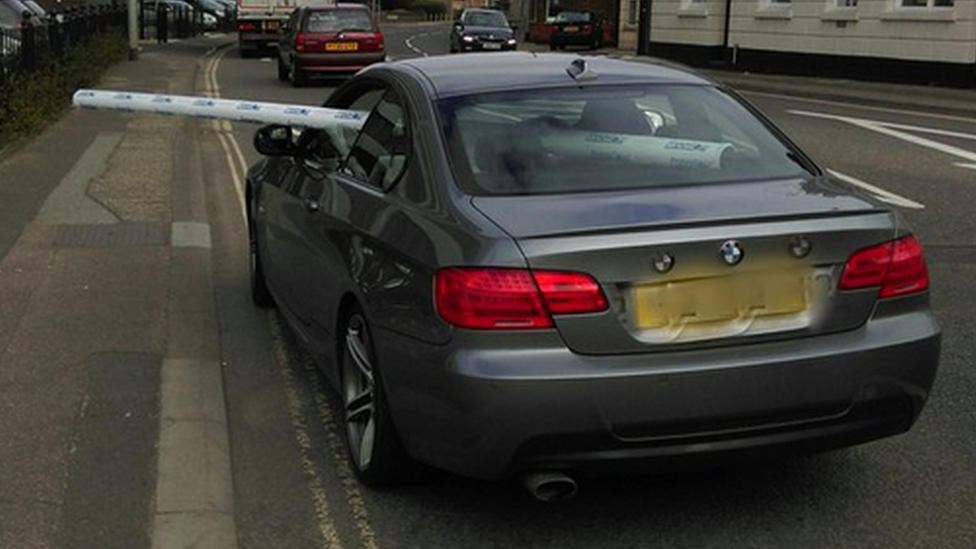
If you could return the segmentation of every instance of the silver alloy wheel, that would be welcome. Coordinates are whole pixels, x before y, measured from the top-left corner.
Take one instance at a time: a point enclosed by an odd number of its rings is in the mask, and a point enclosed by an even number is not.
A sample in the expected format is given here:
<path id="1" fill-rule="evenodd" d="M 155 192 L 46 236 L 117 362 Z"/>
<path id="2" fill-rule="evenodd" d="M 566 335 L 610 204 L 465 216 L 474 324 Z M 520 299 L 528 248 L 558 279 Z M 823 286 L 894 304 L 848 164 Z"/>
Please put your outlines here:
<path id="1" fill-rule="evenodd" d="M 368 469 L 373 458 L 376 433 L 375 383 L 371 343 L 365 321 L 360 314 L 354 314 L 346 325 L 345 346 L 342 367 L 342 381 L 347 434 L 352 460 L 360 471 Z"/>

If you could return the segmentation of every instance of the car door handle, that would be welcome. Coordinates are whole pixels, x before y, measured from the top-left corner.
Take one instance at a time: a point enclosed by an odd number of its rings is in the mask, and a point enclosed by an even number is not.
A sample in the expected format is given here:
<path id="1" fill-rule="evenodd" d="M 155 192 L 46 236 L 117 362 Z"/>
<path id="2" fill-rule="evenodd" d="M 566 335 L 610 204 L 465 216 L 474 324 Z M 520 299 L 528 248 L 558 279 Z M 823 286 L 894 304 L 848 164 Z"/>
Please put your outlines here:
<path id="1" fill-rule="evenodd" d="M 321 208 L 319 201 L 311 198 L 306 198 L 304 201 L 304 205 L 307 211 L 312 212 L 318 212 Z"/>

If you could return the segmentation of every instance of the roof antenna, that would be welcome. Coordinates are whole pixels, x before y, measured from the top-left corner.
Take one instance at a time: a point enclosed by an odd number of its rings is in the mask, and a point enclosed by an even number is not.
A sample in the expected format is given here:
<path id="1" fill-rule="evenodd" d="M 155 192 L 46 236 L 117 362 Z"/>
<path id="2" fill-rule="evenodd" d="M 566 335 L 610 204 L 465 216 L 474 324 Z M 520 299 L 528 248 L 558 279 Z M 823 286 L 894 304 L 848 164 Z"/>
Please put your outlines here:
<path id="1" fill-rule="evenodd" d="M 597 78 L 599 76 L 594 72 L 589 69 L 586 61 L 583 57 L 578 57 L 572 61 L 566 71 L 570 77 L 578 81 L 592 80 Z"/>

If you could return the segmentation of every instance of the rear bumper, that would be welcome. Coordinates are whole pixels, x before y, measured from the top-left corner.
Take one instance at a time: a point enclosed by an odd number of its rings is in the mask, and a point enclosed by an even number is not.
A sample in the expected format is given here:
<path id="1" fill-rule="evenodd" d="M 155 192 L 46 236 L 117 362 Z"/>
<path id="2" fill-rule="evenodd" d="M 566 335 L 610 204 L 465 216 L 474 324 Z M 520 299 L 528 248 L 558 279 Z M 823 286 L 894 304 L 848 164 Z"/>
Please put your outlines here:
<path id="1" fill-rule="evenodd" d="M 554 34 L 550 36 L 550 44 L 555 46 L 574 45 L 591 45 L 597 43 L 597 37 L 593 34 Z"/>
<path id="2" fill-rule="evenodd" d="M 498 334 L 456 333 L 450 346 L 439 348 L 384 331 L 376 340 L 395 424 L 409 453 L 420 461 L 475 478 L 499 479 L 530 470 L 555 469 L 594 474 L 647 471 L 675 462 L 685 464 L 761 454 L 804 453 L 856 444 L 909 430 L 923 407 L 936 374 L 940 345 L 940 332 L 929 312 L 918 312 L 870 322 L 857 331 L 800 340 L 696 351 L 614 356 L 583 356 L 567 351 L 557 334 Z"/>
<path id="3" fill-rule="evenodd" d="M 239 42 L 242 45 L 250 45 L 260 47 L 277 46 L 278 38 L 277 32 L 238 32 Z"/>
<path id="4" fill-rule="evenodd" d="M 497 43 L 497 47 L 480 43 L 468 43 L 462 42 L 460 45 L 460 50 L 465 52 L 482 51 L 488 52 L 495 51 L 513 51 L 517 49 L 517 44 Z"/>
<path id="5" fill-rule="evenodd" d="M 296 66 L 307 73 L 329 74 L 334 73 L 353 73 L 365 67 L 385 60 L 385 52 L 369 52 L 367 53 L 343 53 L 329 54 L 325 53 L 307 54 L 298 54 L 295 58 Z"/>

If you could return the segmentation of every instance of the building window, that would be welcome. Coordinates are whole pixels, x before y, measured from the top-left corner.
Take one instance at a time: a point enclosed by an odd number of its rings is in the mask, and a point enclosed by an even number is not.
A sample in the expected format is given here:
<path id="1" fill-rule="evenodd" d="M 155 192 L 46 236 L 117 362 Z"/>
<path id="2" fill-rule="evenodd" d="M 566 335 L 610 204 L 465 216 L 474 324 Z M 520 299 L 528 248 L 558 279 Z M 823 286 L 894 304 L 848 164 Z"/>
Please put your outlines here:
<path id="1" fill-rule="evenodd" d="M 638 25 L 638 0 L 628 0 L 627 7 L 627 17 L 626 21 L 628 25 Z"/>
<path id="2" fill-rule="evenodd" d="M 901 7 L 910 8 L 930 8 L 953 7 L 954 3 L 954 0 L 900 0 Z"/>
<path id="3" fill-rule="evenodd" d="M 853 8 L 858 6 L 858 0 L 836 0 L 836 7 L 841 8 Z"/>

